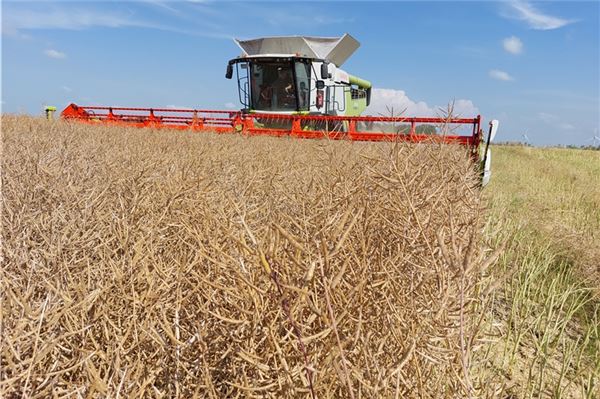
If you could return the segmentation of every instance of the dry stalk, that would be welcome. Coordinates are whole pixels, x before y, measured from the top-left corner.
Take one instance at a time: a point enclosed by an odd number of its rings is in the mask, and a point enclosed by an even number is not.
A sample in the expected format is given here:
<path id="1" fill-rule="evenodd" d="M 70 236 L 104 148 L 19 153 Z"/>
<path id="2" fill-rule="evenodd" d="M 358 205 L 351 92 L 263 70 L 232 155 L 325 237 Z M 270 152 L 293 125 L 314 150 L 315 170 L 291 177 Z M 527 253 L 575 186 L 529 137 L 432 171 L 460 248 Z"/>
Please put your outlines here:
<path id="1" fill-rule="evenodd" d="M 475 313 L 481 272 L 488 266 L 478 237 L 480 204 L 478 192 L 472 189 L 477 177 L 462 146 L 441 149 L 438 144 L 356 143 L 321 140 L 299 140 L 127 129 L 62 123 L 24 117 L 2 116 L 4 155 L 2 159 L 2 225 L 0 397 L 48 397 L 56 393 L 69 397 L 312 397 L 465 397 L 479 394 L 469 379 L 469 354 L 478 334 L 482 315 Z"/>

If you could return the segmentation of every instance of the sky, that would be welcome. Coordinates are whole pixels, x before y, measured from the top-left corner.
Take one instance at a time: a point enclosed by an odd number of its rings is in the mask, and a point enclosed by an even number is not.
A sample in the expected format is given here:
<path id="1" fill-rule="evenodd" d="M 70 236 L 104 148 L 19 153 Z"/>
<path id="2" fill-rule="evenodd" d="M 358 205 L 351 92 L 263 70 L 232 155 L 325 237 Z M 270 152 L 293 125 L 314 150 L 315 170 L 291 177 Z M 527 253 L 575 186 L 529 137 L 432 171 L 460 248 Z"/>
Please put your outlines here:
<path id="1" fill-rule="evenodd" d="M 240 109 L 236 81 L 224 78 L 227 61 L 241 54 L 232 39 L 287 35 L 338 37 L 348 32 L 362 45 L 341 68 L 352 74 L 371 81 L 374 87 L 372 104 L 366 114 L 386 114 L 388 106 L 409 116 L 432 116 L 453 101 L 456 112 L 467 118 L 479 114 L 486 120 L 500 119 L 497 141 L 524 141 L 534 145 L 593 144 L 600 125 L 600 2 L 490 1 L 287 2 L 179 1 L 6 1 L 2 0 L 2 74 L 2 113 L 41 114 L 44 105 L 54 105 L 60 110 L 68 104 L 152 107 L 184 107 L 210 109 Z"/>

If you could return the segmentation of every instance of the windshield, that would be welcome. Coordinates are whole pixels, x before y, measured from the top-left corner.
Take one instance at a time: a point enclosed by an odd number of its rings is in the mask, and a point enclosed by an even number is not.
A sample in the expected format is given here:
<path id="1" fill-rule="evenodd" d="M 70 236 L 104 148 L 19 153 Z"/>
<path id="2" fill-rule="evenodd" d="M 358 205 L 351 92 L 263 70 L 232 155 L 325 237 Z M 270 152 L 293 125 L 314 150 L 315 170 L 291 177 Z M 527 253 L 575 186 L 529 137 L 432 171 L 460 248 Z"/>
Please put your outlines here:
<path id="1" fill-rule="evenodd" d="M 251 108 L 260 111 L 266 111 L 287 112 L 308 109 L 310 68 L 309 64 L 298 62 L 287 62 L 255 61 L 251 63 Z M 294 76 L 297 76 L 297 82 L 294 82 Z M 298 99 L 300 99 L 300 106 L 298 106 Z"/>

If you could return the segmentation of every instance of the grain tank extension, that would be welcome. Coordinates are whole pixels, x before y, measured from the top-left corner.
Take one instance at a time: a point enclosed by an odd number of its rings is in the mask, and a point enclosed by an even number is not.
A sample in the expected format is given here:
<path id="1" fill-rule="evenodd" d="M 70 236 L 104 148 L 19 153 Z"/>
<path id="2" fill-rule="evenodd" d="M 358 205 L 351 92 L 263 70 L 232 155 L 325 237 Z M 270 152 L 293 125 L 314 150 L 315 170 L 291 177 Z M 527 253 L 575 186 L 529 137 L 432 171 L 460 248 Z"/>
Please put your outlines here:
<path id="1" fill-rule="evenodd" d="M 226 76 L 231 79 L 235 68 L 238 83 L 239 97 L 244 112 L 315 115 L 356 116 L 360 115 L 370 103 L 371 93 L 371 82 L 352 75 L 339 68 L 361 45 L 352 36 L 346 34 L 338 38 L 328 38 L 297 36 L 260 38 L 248 40 L 234 40 L 242 51 L 242 55 L 229 61 Z"/>

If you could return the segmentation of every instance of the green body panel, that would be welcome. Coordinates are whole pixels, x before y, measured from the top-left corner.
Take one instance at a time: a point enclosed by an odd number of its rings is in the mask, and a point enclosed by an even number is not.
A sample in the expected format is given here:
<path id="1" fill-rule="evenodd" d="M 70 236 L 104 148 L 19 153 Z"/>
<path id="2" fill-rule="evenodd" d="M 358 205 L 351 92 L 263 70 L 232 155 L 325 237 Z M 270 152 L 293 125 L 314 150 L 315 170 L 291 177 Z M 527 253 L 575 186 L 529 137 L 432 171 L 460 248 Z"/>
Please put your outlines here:
<path id="1" fill-rule="evenodd" d="M 365 98 L 352 99 L 351 91 L 349 87 L 345 92 L 345 96 L 346 110 L 344 114 L 346 116 L 358 116 L 362 114 L 365 110 L 367 106 L 367 99 Z M 372 84 L 368 81 L 352 75 L 348 75 L 349 79 L 350 86 L 356 86 L 360 89 L 367 90 L 371 88 Z"/>
<path id="2" fill-rule="evenodd" d="M 310 115 L 310 111 L 294 111 L 290 112 L 282 112 L 283 114 L 294 115 Z M 249 108 L 248 113 L 252 114 L 257 113 L 263 113 L 264 111 L 250 109 Z"/>
<path id="3" fill-rule="evenodd" d="M 363 89 L 368 89 L 372 87 L 372 83 L 368 81 L 352 75 L 349 75 L 349 82 L 351 85 L 355 85 Z"/>
<path id="4" fill-rule="evenodd" d="M 345 91 L 345 100 L 346 108 L 344 114 L 346 116 L 360 116 L 362 112 L 366 109 L 367 105 L 366 98 L 352 99 L 351 91 L 349 89 Z"/>

